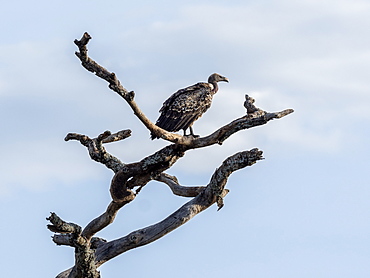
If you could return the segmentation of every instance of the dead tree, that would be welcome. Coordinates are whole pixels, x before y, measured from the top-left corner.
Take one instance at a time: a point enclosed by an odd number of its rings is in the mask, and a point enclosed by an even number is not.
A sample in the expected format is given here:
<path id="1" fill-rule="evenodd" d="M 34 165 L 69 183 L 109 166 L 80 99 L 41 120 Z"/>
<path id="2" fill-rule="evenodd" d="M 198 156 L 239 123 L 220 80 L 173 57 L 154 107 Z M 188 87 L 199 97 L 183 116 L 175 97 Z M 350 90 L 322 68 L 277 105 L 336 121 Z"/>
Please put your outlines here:
<path id="1" fill-rule="evenodd" d="M 98 64 L 87 55 L 87 45 L 91 37 L 85 32 L 81 39 L 74 41 L 80 51 L 75 53 L 80 60 L 83 67 L 109 83 L 109 87 L 126 101 L 137 117 L 146 127 L 150 132 L 172 143 L 165 147 L 135 163 L 126 164 L 111 154 L 107 152 L 103 145 L 128 138 L 131 134 L 131 130 L 125 130 L 112 134 L 108 130 L 93 139 L 85 135 L 70 133 L 65 137 L 65 141 L 76 140 L 87 148 L 91 159 L 101 163 L 113 171 L 114 175 L 110 184 L 110 192 L 112 199 L 105 212 L 90 222 L 87 226 L 83 228 L 76 224 L 66 222 L 53 213 L 46 219 L 52 223 L 47 226 L 54 234 L 52 238 L 57 245 L 66 245 L 75 248 L 75 265 L 59 274 L 56 278 L 94 278 L 101 277 L 98 269 L 101 265 L 113 258 L 131 249 L 148 244 L 160 238 L 184 224 L 196 215 L 216 203 L 220 210 L 223 205 L 223 199 L 228 192 L 225 186 L 230 175 L 235 171 L 251 165 L 262 159 L 262 152 L 256 148 L 234 154 L 225 159 L 212 175 L 207 185 L 189 187 L 181 185 L 175 177 L 165 173 L 179 159 L 185 155 L 188 150 L 200 148 L 216 144 L 221 144 L 230 136 L 239 131 L 264 124 L 273 119 L 278 119 L 293 112 L 292 108 L 274 113 L 269 113 L 258 108 L 254 104 L 254 99 L 246 95 L 244 105 L 247 113 L 241 117 L 218 129 L 208 136 L 195 138 L 191 136 L 182 136 L 159 128 L 146 117 L 134 100 L 135 92 L 126 90 L 114 74 Z M 159 223 L 134 231 L 127 235 L 111 241 L 95 237 L 97 233 L 113 222 L 118 211 L 124 206 L 132 202 L 145 185 L 153 179 L 168 185 L 175 195 L 193 198 Z"/>

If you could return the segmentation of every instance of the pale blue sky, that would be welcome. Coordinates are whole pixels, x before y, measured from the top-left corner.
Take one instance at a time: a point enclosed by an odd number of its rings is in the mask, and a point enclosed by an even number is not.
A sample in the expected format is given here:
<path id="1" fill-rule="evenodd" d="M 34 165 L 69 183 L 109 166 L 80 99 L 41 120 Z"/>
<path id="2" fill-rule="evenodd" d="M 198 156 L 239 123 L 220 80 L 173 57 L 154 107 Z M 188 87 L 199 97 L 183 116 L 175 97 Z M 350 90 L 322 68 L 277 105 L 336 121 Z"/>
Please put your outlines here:
<path id="1" fill-rule="evenodd" d="M 154 122 L 163 101 L 177 89 L 205 80 L 212 72 L 218 72 L 230 78 L 230 84 L 221 84 L 211 109 L 193 126 L 197 134 L 205 135 L 245 113 L 243 103 L 245 93 L 255 98 L 257 106 L 268 111 L 278 111 L 288 108 L 296 109 L 292 115 L 251 130 L 240 132 L 221 145 L 190 152 L 167 173 L 176 175 L 183 185 L 204 185 L 224 158 L 239 151 L 258 147 L 264 151 L 265 160 L 232 175 L 227 186 L 230 190 L 222 210 L 212 207 L 172 233 L 152 244 L 129 252 L 107 263 L 100 268 L 103 277 L 186 277 L 321 278 L 370 277 L 370 180 L 369 176 L 370 64 L 370 3 L 366 1 L 230 1 L 65 1 L 58 3 L 47 1 L 32 2 L 21 0 L 3 4 L 0 13 L 1 30 L 0 45 L 0 123 L 2 152 L 0 162 L 1 271 L 4 277 L 53 277 L 73 264 L 73 248 L 54 246 L 45 219 L 52 210 L 66 220 L 83 226 L 104 211 L 110 200 L 108 190 L 112 173 L 89 158 L 85 148 L 76 142 L 63 142 L 67 132 L 79 132 L 93 137 L 107 129 L 113 132 L 129 127 L 133 132 L 132 138 L 106 146 L 108 150 L 125 162 L 137 161 L 166 145 L 162 140 L 150 141 L 148 132 L 138 121 L 123 100 L 107 88 L 107 84 L 82 68 L 74 54 L 76 48 L 72 41 L 88 31 L 94 39 L 89 44 L 89 55 L 117 75 L 125 87 L 136 92 L 136 101 Z M 153 182 L 146 186 L 133 203 L 122 209 L 114 224 L 97 235 L 110 240 L 161 220 L 188 200 L 174 196 L 164 185 Z"/>

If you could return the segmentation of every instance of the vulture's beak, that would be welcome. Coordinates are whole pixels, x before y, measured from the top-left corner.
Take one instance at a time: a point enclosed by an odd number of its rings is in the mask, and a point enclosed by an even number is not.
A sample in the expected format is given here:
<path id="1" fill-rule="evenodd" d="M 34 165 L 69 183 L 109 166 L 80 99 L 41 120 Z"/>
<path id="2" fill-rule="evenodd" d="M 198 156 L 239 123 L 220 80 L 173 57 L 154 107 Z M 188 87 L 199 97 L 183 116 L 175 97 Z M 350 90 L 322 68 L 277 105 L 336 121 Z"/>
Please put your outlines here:
<path id="1" fill-rule="evenodd" d="M 224 78 L 222 81 L 229 82 L 229 79 L 225 77 Z"/>

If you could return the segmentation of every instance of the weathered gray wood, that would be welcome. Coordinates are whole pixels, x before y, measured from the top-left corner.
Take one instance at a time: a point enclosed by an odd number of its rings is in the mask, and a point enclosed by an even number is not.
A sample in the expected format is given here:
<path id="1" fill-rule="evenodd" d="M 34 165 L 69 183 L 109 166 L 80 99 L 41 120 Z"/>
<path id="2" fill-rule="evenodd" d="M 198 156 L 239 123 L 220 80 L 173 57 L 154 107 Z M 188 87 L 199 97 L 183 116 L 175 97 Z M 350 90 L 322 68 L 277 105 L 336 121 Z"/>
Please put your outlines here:
<path id="1" fill-rule="evenodd" d="M 228 178 L 232 172 L 253 164 L 262 159 L 262 151 L 255 149 L 238 153 L 226 159 L 219 168 L 216 169 L 209 183 L 200 194 L 199 194 L 165 219 L 158 223 L 131 233 L 128 235 L 119 239 L 103 244 L 97 249 L 97 264 L 99 265 L 131 249 L 148 244 L 160 238 L 184 224 L 194 217 L 194 216 L 203 211 L 222 198 L 228 193 L 224 188 Z"/>
<path id="2" fill-rule="evenodd" d="M 54 235 L 53 240 L 56 244 L 61 245 L 66 245 L 71 246 L 75 248 L 75 265 L 71 271 L 68 275 L 68 277 L 83 278 L 99 278 L 101 274 L 97 270 L 97 265 L 95 261 L 95 249 L 91 248 L 90 241 L 91 238 L 87 238 L 81 235 L 81 227 L 73 223 L 68 223 L 64 221 L 54 213 L 51 213 L 51 217 L 47 218 L 53 225 L 48 225 L 48 229 L 54 232 L 59 234 Z"/>
<path id="3" fill-rule="evenodd" d="M 162 174 L 155 178 L 155 180 L 162 182 L 168 185 L 172 191 L 174 195 L 185 197 L 194 197 L 196 196 L 203 191 L 205 187 L 203 186 L 183 186 L 179 184 L 177 178 L 173 176 L 169 175 L 165 173 L 162 173 Z"/>
<path id="4" fill-rule="evenodd" d="M 124 165 L 119 159 L 112 155 L 107 152 L 106 151 L 102 144 L 105 143 L 109 143 L 114 142 L 128 138 L 131 134 L 131 130 L 123 130 L 112 135 L 110 131 L 106 131 L 98 136 L 97 138 L 91 139 L 88 136 L 75 133 L 70 133 L 65 137 L 64 141 L 74 140 L 78 141 L 88 149 L 90 157 L 94 160 L 103 164 L 114 172 L 118 172 Z"/>
<path id="5" fill-rule="evenodd" d="M 238 153 L 226 159 L 219 168 L 216 169 L 208 185 L 194 198 L 185 204 L 176 211 L 166 218 L 158 223 L 142 229 L 133 232 L 121 238 L 100 244 L 96 251 L 96 266 L 98 267 L 113 258 L 127 251 L 150 243 L 164 236 L 187 222 L 199 213 L 203 211 L 224 197 L 228 193 L 224 188 L 231 173 L 247 166 L 251 166 L 259 160 L 263 159 L 261 150 L 256 149 L 251 150 Z M 68 277 L 61 273 L 58 278 Z M 69 272 L 63 272 L 65 275 Z"/>

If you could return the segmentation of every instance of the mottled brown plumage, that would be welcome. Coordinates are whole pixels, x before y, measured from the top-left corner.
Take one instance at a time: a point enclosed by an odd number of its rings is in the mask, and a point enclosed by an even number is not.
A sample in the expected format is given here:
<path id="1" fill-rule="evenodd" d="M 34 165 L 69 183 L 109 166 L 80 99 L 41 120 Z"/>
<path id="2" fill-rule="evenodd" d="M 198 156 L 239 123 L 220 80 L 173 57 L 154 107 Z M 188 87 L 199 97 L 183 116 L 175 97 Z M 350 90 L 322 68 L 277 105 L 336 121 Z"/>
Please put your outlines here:
<path id="1" fill-rule="evenodd" d="M 228 79 L 220 75 L 215 73 L 208 78 L 208 83 L 199 83 L 177 91 L 164 102 L 162 107 L 159 111 L 161 114 L 157 120 L 156 125 L 161 128 L 171 132 L 176 132 L 180 130 L 184 130 L 184 135 L 186 135 L 186 129 L 190 128 L 190 135 L 194 136 L 192 128 L 192 124 L 208 110 L 211 105 L 213 96 L 218 90 L 217 82 L 223 81 L 228 82 Z M 150 138 L 152 139 L 160 138 L 152 133 Z"/>

